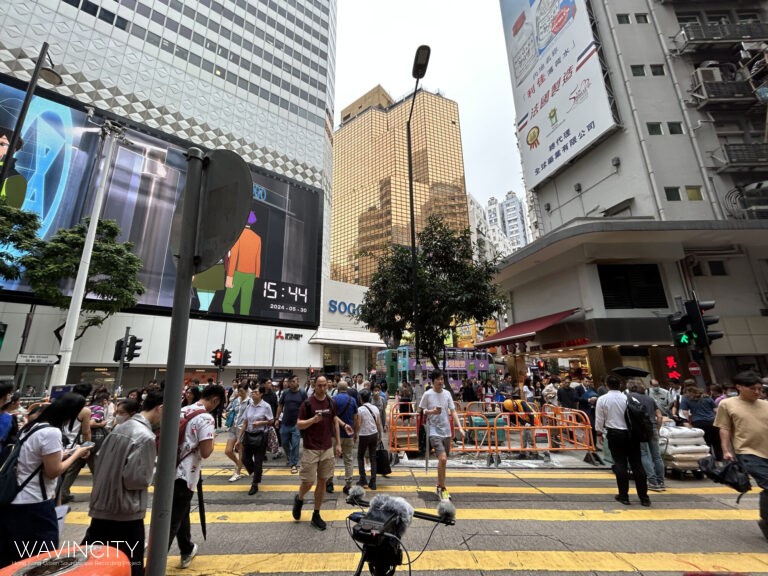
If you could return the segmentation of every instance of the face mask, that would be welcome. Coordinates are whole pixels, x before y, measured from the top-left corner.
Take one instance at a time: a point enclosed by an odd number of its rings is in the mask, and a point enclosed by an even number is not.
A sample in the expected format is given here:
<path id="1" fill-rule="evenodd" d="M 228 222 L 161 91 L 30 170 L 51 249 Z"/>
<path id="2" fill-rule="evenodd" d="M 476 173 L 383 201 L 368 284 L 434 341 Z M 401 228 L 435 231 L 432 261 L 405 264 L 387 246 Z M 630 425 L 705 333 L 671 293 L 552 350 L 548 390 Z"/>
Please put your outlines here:
<path id="1" fill-rule="evenodd" d="M 141 399 L 144 400 L 146 399 L 147 395 L 145 392 L 143 395 L 142 393 Z"/>
<path id="2" fill-rule="evenodd" d="M 115 424 L 120 424 L 126 421 L 127 420 L 127 416 L 125 415 L 117 415 L 115 418 Z"/>

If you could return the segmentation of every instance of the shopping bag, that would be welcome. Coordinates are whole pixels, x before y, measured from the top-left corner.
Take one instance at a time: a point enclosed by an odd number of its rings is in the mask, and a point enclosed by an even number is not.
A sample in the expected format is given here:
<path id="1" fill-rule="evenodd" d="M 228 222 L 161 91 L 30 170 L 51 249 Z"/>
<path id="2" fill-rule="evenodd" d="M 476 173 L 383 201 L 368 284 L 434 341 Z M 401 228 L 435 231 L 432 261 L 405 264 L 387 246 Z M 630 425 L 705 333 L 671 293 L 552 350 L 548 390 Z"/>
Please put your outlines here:
<path id="1" fill-rule="evenodd" d="M 376 452 L 376 457 L 377 475 L 388 476 L 392 472 L 389 458 L 389 454 L 381 441 Z"/>
<path id="2" fill-rule="evenodd" d="M 270 454 L 274 454 L 278 452 L 279 448 L 279 444 L 276 431 L 275 431 L 274 427 L 269 426 L 267 432 L 267 449 Z"/>

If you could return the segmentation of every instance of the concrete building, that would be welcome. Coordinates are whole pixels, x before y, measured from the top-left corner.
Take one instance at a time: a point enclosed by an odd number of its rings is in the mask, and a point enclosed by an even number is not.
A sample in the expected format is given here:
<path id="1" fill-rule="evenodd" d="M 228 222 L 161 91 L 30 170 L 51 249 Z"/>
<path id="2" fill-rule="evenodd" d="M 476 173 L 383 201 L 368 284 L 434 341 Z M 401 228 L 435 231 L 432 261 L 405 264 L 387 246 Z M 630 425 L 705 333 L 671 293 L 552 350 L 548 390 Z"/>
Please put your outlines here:
<path id="1" fill-rule="evenodd" d="M 469 225 L 473 244 L 476 246 L 475 254 L 475 258 L 479 260 L 492 260 L 496 255 L 496 248 L 489 238 L 489 224 L 487 218 L 486 212 L 479 201 L 473 195 L 468 194 Z"/>
<path id="2" fill-rule="evenodd" d="M 264 226 L 264 267 L 276 269 L 274 282 L 263 274 L 253 288 L 254 308 L 270 302 L 283 312 L 266 317 L 193 321 L 186 355 L 190 373 L 209 376 L 211 351 L 224 343 L 234 352 L 224 380 L 238 371 L 304 370 L 306 366 L 324 367 L 325 347 L 336 335 L 343 344 L 343 334 L 323 325 L 331 301 L 351 301 L 359 296 L 322 280 L 329 272 L 330 212 L 335 66 L 336 0 L 237 0 L 233 2 L 180 0 L 7 0 L 0 11 L 0 82 L 8 89 L 24 89 L 43 41 L 51 44 L 49 53 L 64 82 L 52 92 L 39 91 L 72 122 L 84 124 L 59 149 L 75 151 L 64 159 L 72 171 L 97 159 L 96 147 L 77 149 L 77 139 L 85 140 L 89 131 L 82 105 L 95 107 L 97 118 L 109 117 L 131 127 L 138 145 L 146 131 L 158 139 L 138 154 L 121 145 L 118 158 L 103 160 L 106 172 L 125 156 L 130 177 L 113 179 L 110 191 L 134 203 L 133 182 L 156 182 L 183 174 L 169 159 L 179 159 L 188 145 L 236 150 L 269 184 L 254 178 L 254 201 L 275 216 L 266 226 L 260 212 L 255 226 Z M 140 385 L 153 376 L 161 379 L 168 347 L 169 302 L 156 302 L 165 312 L 139 307 L 136 314 L 120 314 L 76 342 L 69 382 L 84 379 L 108 384 L 114 376 L 113 344 L 131 325 L 132 333 L 144 338 L 143 351 L 126 374 L 128 386 Z M 0 314 L 8 329 L 0 357 L 1 370 L 12 370 L 17 353 L 56 353 L 59 348 L 51 330 L 63 321 L 64 311 L 3 301 Z M 340 354 L 331 354 L 334 370 L 367 371 L 368 362 L 358 357 L 339 362 Z M 306 301 L 308 287 L 312 309 L 302 321 L 281 302 L 284 298 Z M 13 124 L 19 100 L 16 96 L 3 100 L 0 125 Z M 213 290 L 197 285 L 200 317 L 212 300 Z M 40 117 L 34 103 L 24 128 L 39 136 Z M 303 196 L 314 198 L 312 214 L 296 217 Z M 28 377 L 39 384 L 45 368 L 28 366 Z M 305 287 L 295 271 L 304 266 L 313 267 Z M 170 214 L 179 186 L 169 186 L 171 195 L 163 199 Z M 358 346 L 377 345 L 362 328 Z M 34 152 L 25 148 L 15 158 L 21 167 Z M 296 248 L 308 241 L 315 265 Z M 41 202 L 40 215 L 45 224 L 50 218 L 48 201 Z M 168 235 L 170 224 L 153 223 L 153 232 Z M 125 212 L 114 212 L 108 199 L 104 214 L 120 219 Z M 167 261 L 164 243 L 160 243 L 158 259 Z M 71 189 L 74 180 L 65 174 L 61 179 Z M 319 232 L 305 239 L 307 229 Z M 277 251 L 283 256 L 269 264 Z M 97 174 L 98 166 L 83 171 Z M 241 315 L 245 294 L 240 294 Z"/>
<path id="3" fill-rule="evenodd" d="M 597 376 L 622 363 L 645 367 L 658 377 L 688 376 L 689 352 L 669 346 L 672 340 L 666 318 L 694 295 L 700 300 L 714 300 L 724 338 L 714 341 L 703 372 L 707 381 L 725 381 L 737 371 L 748 368 L 768 373 L 768 220 L 768 145 L 765 141 L 768 4 L 763 1 L 690 3 L 685 1 L 599 0 L 569 2 L 558 29 L 536 34 L 531 23 L 542 19 L 552 2 L 537 5 L 501 0 L 531 223 L 536 241 L 511 255 L 498 278 L 511 297 L 510 326 L 494 339 L 508 347 L 510 367 L 520 373 L 538 357 L 556 358 L 564 368 L 585 367 Z"/>
<path id="4" fill-rule="evenodd" d="M 393 243 L 410 245 L 410 214 L 406 127 L 412 94 L 395 103 L 380 85 L 341 111 L 342 124 L 334 134 L 333 167 L 333 201 L 331 235 L 331 279 L 367 286 L 380 260 Z M 430 215 L 437 214 L 451 227 L 458 230 L 468 227 L 468 212 L 458 108 L 456 103 L 440 95 L 418 90 L 412 120 L 413 179 L 416 232 L 421 231 Z"/>
<path id="5" fill-rule="evenodd" d="M 487 211 L 489 224 L 497 226 L 503 233 L 510 242 L 513 251 L 523 247 L 528 241 L 528 236 L 525 221 L 525 207 L 523 203 L 520 199 L 513 191 L 508 191 L 503 201 L 500 201 L 494 197 L 488 200 Z"/>

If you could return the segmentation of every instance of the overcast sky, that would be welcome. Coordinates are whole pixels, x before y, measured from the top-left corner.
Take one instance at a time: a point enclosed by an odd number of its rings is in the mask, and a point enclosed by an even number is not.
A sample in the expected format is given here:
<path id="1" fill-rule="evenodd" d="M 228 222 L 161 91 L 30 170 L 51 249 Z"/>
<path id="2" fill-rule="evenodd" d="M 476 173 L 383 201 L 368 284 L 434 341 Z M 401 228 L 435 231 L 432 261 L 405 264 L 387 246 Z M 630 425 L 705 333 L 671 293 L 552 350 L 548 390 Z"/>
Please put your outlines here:
<path id="1" fill-rule="evenodd" d="M 515 135 L 513 101 L 498 0 L 338 0 L 338 21 L 336 55 L 335 125 L 338 126 L 340 110 L 380 83 L 395 101 L 412 91 L 415 83 L 411 76 L 414 53 L 420 44 L 431 46 L 431 57 L 426 75 L 422 82 L 425 90 L 438 91 L 459 104 L 467 190 L 484 205 L 492 195 L 502 200 L 507 191 L 514 190 L 521 198 L 525 197 Z"/>

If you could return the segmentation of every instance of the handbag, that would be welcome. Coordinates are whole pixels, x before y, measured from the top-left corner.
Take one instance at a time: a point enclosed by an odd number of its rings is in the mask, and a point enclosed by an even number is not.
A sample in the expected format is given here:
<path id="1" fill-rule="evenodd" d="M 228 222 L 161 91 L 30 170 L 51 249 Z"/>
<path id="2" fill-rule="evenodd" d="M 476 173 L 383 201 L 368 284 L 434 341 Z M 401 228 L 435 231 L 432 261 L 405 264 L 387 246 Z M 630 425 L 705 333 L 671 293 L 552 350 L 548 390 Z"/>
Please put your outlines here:
<path id="1" fill-rule="evenodd" d="M 264 441 L 265 432 L 262 428 L 258 430 L 246 430 L 243 439 L 243 446 L 250 448 L 259 448 L 263 445 Z"/>
<path id="2" fill-rule="evenodd" d="M 277 435 L 276 431 L 274 427 L 270 426 L 267 431 L 267 451 L 272 454 L 276 453 L 279 449 L 279 444 Z"/>
<path id="3" fill-rule="evenodd" d="M 701 470 L 706 476 L 715 482 L 726 485 L 740 493 L 737 499 L 737 504 L 745 493 L 751 490 L 751 483 L 747 472 L 739 461 L 729 461 L 719 462 L 711 455 L 697 461 Z"/>
<path id="4" fill-rule="evenodd" d="M 380 440 L 378 448 L 376 452 L 376 468 L 377 474 L 387 477 L 392 471 L 390 463 L 389 454 L 381 441 Z"/>

